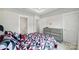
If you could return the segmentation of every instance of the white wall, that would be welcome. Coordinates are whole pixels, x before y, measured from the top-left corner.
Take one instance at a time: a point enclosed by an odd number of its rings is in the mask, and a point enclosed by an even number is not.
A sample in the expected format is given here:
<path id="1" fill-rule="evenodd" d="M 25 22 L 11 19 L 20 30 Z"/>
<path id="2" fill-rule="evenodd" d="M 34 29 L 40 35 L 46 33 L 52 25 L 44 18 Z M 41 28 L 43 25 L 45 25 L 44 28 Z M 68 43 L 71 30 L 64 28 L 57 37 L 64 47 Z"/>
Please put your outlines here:
<path id="1" fill-rule="evenodd" d="M 39 22 L 40 26 L 40 32 L 43 32 L 43 28 L 45 27 L 54 28 L 63 28 L 63 24 L 62 21 L 63 23 L 62 16 L 63 15 L 55 15 L 53 16 L 48 17 L 44 18 L 41 18 Z"/>
<path id="2" fill-rule="evenodd" d="M 36 19 L 37 20 L 39 20 L 39 16 L 35 16 L 37 15 L 33 16 L 29 16 L 28 19 L 28 33 L 38 32 L 37 31 Z"/>
<path id="3" fill-rule="evenodd" d="M 3 11 L 0 11 L 1 12 L 0 15 L 0 24 L 2 24 L 4 26 L 5 30 L 13 31 L 14 32 L 18 32 L 19 23 L 18 22 L 19 18 L 17 14 L 15 13 Z"/>
<path id="4" fill-rule="evenodd" d="M 39 26 L 38 21 L 39 23 L 40 17 L 39 16 L 35 16 L 34 19 L 34 30 L 35 32 L 39 32 Z"/>
<path id="5" fill-rule="evenodd" d="M 5 30 L 16 32 L 18 32 L 19 34 L 20 28 L 20 23 L 19 25 L 20 21 L 20 17 L 21 15 L 24 16 L 28 17 L 28 28 L 27 29 L 28 33 L 35 32 L 36 32 L 36 21 L 34 21 L 38 18 L 35 18 L 39 16 L 34 15 L 30 15 L 22 14 L 10 11 L 2 10 L 0 10 L 0 24 L 2 24 L 4 26 Z"/>
<path id="6" fill-rule="evenodd" d="M 78 50 L 79 48 L 79 31 L 78 33 Z"/>
<path id="7" fill-rule="evenodd" d="M 62 40 L 69 42 L 71 42 L 73 44 L 77 44 L 78 39 L 78 35 L 79 29 L 78 30 L 79 26 L 79 12 L 73 12 L 71 13 L 67 13 L 63 14 L 63 30 L 64 28 L 63 33 L 63 37 L 64 39 Z"/>
<path id="8" fill-rule="evenodd" d="M 40 26 L 40 32 L 43 32 L 43 28 L 45 27 L 54 28 L 63 28 L 63 41 L 69 42 L 73 44 L 77 44 L 78 37 L 79 27 L 79 12 L 78 12 L 74 11 L 76 12 L 71 12 L 60 14 L 55 15 L 42 18 L 41 19 L 39 22 Z"/>

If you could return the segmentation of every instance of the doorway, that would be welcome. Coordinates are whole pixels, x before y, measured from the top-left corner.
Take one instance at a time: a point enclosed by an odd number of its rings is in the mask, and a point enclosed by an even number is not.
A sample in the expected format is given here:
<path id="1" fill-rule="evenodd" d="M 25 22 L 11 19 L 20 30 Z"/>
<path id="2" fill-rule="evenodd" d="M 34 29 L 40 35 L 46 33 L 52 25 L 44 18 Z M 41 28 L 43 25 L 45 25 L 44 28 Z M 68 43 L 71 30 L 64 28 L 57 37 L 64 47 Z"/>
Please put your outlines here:
<path id="1" fill-rule="evenodd" d="M 21 15 L 20 20 L 20 33 L 25 34 L 27 34 L 27 17 L 22 17 Z"/>

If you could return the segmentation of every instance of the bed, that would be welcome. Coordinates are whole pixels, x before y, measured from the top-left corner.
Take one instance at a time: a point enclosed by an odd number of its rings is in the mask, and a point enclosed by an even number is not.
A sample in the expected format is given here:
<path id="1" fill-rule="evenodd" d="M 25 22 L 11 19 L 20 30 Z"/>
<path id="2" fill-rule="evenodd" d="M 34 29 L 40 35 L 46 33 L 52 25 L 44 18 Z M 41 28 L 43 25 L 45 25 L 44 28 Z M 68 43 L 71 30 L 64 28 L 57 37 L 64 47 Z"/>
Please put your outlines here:
<path id="1" fill-rule="evenodd" d="M 35 33 L 23 34 L 19 34 L 15 32 L 16 33 L 14 33 L 10 31 L 6 31 L 3 36 L 4 37 L 0 43 L 0 50 L 52 50 L 57 49 L 57 43 L 54 37 L 48 34 L 41 33 L 33 32 Z M 1 37 L 1 36 L 0 35 L 0 37 Z"/>

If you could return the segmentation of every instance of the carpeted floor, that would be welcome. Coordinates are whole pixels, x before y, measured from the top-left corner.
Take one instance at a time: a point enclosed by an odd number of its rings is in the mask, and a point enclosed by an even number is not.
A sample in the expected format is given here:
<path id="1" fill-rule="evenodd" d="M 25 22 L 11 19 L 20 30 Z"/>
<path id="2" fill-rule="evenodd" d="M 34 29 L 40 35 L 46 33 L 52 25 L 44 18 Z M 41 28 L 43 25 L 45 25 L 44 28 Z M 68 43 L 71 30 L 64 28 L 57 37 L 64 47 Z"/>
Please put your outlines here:
<path id="1" fill-rule="evenodd" d="M 76 50 L 76 45 L 73 45 L 67 42 L 61 42 L 63 43 L 58 43 L 58 47 L 57 50 Z"/>

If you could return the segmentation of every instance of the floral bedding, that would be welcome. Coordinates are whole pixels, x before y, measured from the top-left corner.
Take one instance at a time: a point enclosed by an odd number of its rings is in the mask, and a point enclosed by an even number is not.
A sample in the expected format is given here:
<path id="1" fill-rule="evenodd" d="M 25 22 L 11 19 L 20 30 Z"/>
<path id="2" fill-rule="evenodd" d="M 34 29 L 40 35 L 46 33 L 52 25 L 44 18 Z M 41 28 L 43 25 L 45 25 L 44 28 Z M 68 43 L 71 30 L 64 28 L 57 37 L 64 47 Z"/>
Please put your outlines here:
<path id="1" fill-rule="evenodd" d="M 0 50 L 53 50 L 57 48 L 57 43 L 53 36 L 48 34 L 39 33 L 35 32 L 36 33 L 23 34 L 19 34 L 15 32 L 14 33 L 10 31 L 5 31 L 4 35 L 0 35 Z"/>

